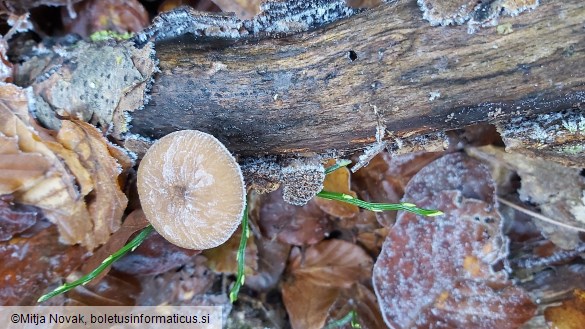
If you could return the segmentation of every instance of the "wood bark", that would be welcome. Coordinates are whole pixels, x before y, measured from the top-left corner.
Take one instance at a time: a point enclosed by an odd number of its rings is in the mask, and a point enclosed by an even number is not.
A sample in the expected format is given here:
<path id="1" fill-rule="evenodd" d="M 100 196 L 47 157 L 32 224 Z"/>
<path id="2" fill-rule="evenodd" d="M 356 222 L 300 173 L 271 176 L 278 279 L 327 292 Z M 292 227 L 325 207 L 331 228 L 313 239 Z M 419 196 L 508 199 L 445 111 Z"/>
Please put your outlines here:
<path id="1" fill-rule="evenodd" d="M 470 35 L 467 26 L 434 27 L 424 20 L 415 0 L 386 4 L 320 28 L 280 38 L 206 39 L 187 35 L 156 43 L 161 72 L 156 76 L 150 102 L 144 109 L 133 113 L 132 132 L 155 139 L 180 129 L 198 129 L 217 136 L 233 152 L 244 156 L 263 155 L 288 155 L 300 153 L 350 152 L 376 142 L 376 127 L 385 127 L 387 139 L 404 138 L 457 128 L 480 122 L 506 122 L 512 118 L 573 108 L 581 111 L 585 101 L 585 8 L 580 0 L 546 1 L 534 10 L 515 17 L 501 17 L 498 23 L 508 28 L 498 33 L 496 27 L 484 27 Z"/>

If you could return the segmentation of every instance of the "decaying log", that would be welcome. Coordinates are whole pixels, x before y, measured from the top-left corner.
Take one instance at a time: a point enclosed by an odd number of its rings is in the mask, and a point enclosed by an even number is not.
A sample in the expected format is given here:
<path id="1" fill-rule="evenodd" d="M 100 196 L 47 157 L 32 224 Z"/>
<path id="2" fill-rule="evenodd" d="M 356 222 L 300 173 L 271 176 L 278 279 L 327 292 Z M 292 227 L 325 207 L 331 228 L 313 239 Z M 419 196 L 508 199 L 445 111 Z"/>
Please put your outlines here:
<path id="1" fill-rule="evenodd" d="M 263 14 L 250 21 L 241 21 L 233 16 L 196 13 L 183 9 L 157 19 L 151 28 L 140 34 L 134 41 L 119 45 L 75 46 L 72 51 L 55 50 L 52 58 L 42 55 L 21 65 L 21 84 L 31 85 L 35 95 L 35 112 L 50 128 L 54 110 L 93 120 L 106 130 L 111 122 L 113 137 L 127 140 L 125 112 L 131 112 L 130 132 L 137 136 L 156 138 L 180 129 L 198 129 L 213 134 L 233 152 L 245 157 L 264 155 L 286 156 L 300 154 L 344 154 L 379 143 L 382 137 L 392 148 L 414 149 L 443 143 L 442 132 L 480 122 L 497 124 L 501 131 L 518 145 L 528 141 L 530 116 L 552 112 L 561 113 L 554 129 L 546 129 L 554 143 L 564 139 L 553 136 L 560 130 L 569 130 L 571 146 L 584 144 L 581 115 L 585 100 L 585 8 L 580 0 L 542 1 L 539 7 L 515 17 L 499 17 L 496 26 L 483 27 L 470 34 L 468 25 L 433 27 L 424 18 L 415 0 L 392 1 L 365 11 L 344 8 L 345 0 L 311 2 L 295 1 L 293 5 L 270 3 Z M 150 40 L 161 71 L 155 75 L 149 103 L 142 109 L 142 96 L 154 71 Z M 581 154 L 573 147 L 570 162 L 581 159 Z M 516 133 L 513 122 L 521 122 L 524 130 Z M 87 85 L 95 89 L 80 95 Z M 105 113 L 108 119 L 95 114 Z"/>
<path id="2" fill-rule="evenodd" d="M 467 26 L 432 27 L 423 19 L 415 1 L 402 1 L 386 4 L 318 29 L 278 39 L 195 39 L 190 35 L 158 42 L 156 46 L 161 72 L 157 75 L 150 102 L 144 110 L 133 113 L 132 131 L 145 136 L 157 138 L 178 129 L 199 129 L 216 135 L 233 151 L 242 155 L 283 154 L 294 152 L 324 152 L 328 150 L 354 150 L 374 142 L 377 125 L 386 127 L 386 138 L 401 138 L 483 122 L 506 121 L 511 118 L 572 108 L 581 109 L 585 100 L 585 35 L 583 31 L 585 8 L 579 0 L 559 2 L 546 2 L 535 10 L 516 17 L 501 18 L 499 24 L 512 28 L 500 35 L 495 28 L 483 28 L 469 35 Z"/>

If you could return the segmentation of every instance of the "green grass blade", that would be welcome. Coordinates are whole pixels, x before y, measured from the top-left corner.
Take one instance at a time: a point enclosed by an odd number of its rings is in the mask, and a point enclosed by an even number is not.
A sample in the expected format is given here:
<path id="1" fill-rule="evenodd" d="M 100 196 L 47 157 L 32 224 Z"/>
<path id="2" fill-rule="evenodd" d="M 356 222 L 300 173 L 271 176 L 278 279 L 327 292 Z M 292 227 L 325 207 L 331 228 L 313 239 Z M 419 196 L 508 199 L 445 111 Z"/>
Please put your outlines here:
<path id="1" fill-rule="evenodd" d="M 229 296 L 231 303 L 234 303 L 237 299 L 238 294 L 241 287 L 244 283 L 245 279 L 244 269 L 245 271 L 245 252 L 247 241 L 249 237 L 248 214 L 248 205 L 246 204 L 243 215 L 242 220 L 242 229 L 241 238 L 236 258 L 238 263 L 238 267 L 236 279 L 234 285 L 230 291 Z"/>
<path id="2" fill-rule="evenodd" d="M 341 327 L 347 324 L 347 323 L 351 323 L 351 327 L 356 329 L 361 328 L 361 326 L 357 321 L 357 312 L 354 310 L 349 311 L 345 316 L 340 319 L 329 322 L 323 329 L 332 329 Z"/>
<path id="3" fill-rule="evenodd" d="M 141 230 L 137 236 L 123 247 L 105 259 L 96 269 L 79 279 L 69 283 L 64 284 L 52 291 L 40 297 L 37 301 L 39 303 L 43 302 L 51 298 L 71 290 L 80 285 L 85 285 L 96 277 L 113 263 L 128 253 L 136 249 L 148 236 L 152 232 L 153 228 L 150 224 L 148 226 Z"/>
<path id="4" fill-rule="evenodd" d="M 326 199 L 339 201 L 355 205 L 368 210 L 377 212 L 381 211 L 396 210 L 402 210 L 425 216 L 437 216 L 445 214 L 441 211 L 437 210 L 432 210 L 420 208 L 413 204 L 404 202 L 395 204 L 387 203 L 373 203 L 364 201 L 343 193 L 325 191 L 321 191 L 316 196 Z"/>

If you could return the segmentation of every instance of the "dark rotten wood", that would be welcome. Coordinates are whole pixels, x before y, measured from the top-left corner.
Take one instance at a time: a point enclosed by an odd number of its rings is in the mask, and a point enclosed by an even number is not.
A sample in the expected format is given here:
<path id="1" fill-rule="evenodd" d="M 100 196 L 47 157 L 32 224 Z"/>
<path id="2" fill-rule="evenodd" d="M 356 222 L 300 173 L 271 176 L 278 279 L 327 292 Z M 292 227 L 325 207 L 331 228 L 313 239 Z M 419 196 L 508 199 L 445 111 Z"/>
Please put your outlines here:
<path id="1" fill-rule="evenodd" d="M 156 138 L 180 129 L 199 129 L 217 136 L 232 151 L 244 156 L 264 154 L 280 155 L 301 152 L 352 151 L 374 142 L 377 123 L 381 121 L 392 135 L 400 138 L 482 122 L 492 122 L 525 115 L 582 107 L 585 100 L 585 8 L 581 0 L 545 1 L 534 11 L 500 19 L 499 24 L 511 23 L 513 32 L 509 34 L 498 34 L 495 27 L 482 28 L 474 34 L 467 34 L 467 26 L 431 27 L 413 0 L 387 4 L 319 29 L 278 39 L 244 40 L 235 41 L 194 39 L 190 36 L 159 43 L 156 47 L 161 70 L 156 79 L 150 103 L 144 110 L 133 113 L 133 132 Z"/>

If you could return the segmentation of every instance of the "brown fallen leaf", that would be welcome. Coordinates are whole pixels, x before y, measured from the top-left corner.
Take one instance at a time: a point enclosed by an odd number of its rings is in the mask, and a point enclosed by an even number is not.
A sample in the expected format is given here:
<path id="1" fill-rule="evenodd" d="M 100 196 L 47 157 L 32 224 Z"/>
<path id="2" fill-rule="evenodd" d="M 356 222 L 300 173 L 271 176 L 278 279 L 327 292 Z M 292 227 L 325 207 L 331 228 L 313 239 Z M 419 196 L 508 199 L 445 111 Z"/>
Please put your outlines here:
<path id="1" fill-rule="evenodd" d="M 59 234 L 56 227 L 45 220 L 39 220 L 35 225 L 9 241 L 0 242 L 0 259 L 2 263 L 0 269 L 0 305 L 35 305 L 37 300 L 50 285 L 60 285 L 54 281 L 67 275 L 81 264 L 87 252 L 81 246 L 70 246 L 58 242 Z"/>
<path id="2" fill-rule="evenodd" d="M 64 28 L 67 33 L 75 33 L 85 38 L 98 31 L 111 31 L 119 33 L 132 32 L 138 32 L 145 28 L 149 23 L 149 17 L 147 12 L 140 2 L 136 0 L 116 1 L 118 0 L 87 0 L 73 6 L 73 10 L 78 14 L 71 17 L 71 12 L 65 8 L 62 11 L 62 17 Z"/>
<path id="3" fill-rule="evenodd" d="M 553 329 L 582 329 L 585 323 L 585 291 L 577 289 L 573 292 L 573 298 L 566 300 L 559 306 L 548 307 L 544 312 L 545 318 L 549 327 Z"/>
<path id="4" fill-rule="evenodd" d="M 110 234 L 119 229 L 122 216 L 128 202 L 118 183 L 118 177 L 121 173 L 121 168 L 118 161 L 111 155 L 108 142 L 94 126 L 82 121 L 63 121 L 62 126 L 57 136 L 57 140 L 66 148 L 76 154 L 84 168 L 89 172 L 93 182 L 93 190 L 87 195 L 89 199 L 87 207 L 92 220 L 93 228 L 93 237 L 98 245 L 106 242 L 109 238 Z M 131 161 L 126 155 L 124 161 Z M 118 152 L 117 157 L 122 155 Z"/>
<path id="5" fill-rule="evenodd" d="M 362 329 L 372 329 L 385 328 L 386 326 L 380 311 L 375 294 L 371 289 L 362 284 L 358 283 L 347 289 L 343 289 L 334 303 L 329 312 L 329 319 L 327 323 L 340 319 L 347 315 L 350 311 L 355 311 L 357 316 L 357 321 L 360 325 Z M 352 329 L 352 328 L 350 323 L 338 328 Z"/>
<path id="6" fill-rule="evenodd" d="M 277 238 L 279 241 L 294 245 L 301 245 L 314 244 L 325 238 L 330 231 L 331 223 L 326 214 L 312 201 L 302 207 L 289 204 L 283 200 L 282 189 L 266 194 L 261 195 L 258 224 L 263 236 L 269 239 Z"/>
<path id="7" fill-rule="evenodd" d="M 82 275 L 85 275 L 89 273 L 99 266 L 106 258 L 118 250 L 126 244 L 131 235 L 139 231 L 148 225 L 148 223 L 141 209 L 134 211 L 127 216 L 120 229 L 110 236 L 109 240 L 105 244 L 95 251 L 91 257 L 82 265 L 81 270 Z M 88 285 L 92 285 L 100 281 L 100 279 L 106 276 L 109 271 L 109 267 L 101 273 L 92 281 Z"/>
<path id="8" fill-rule="evenodd" d="M 491 146 L 468 149 L 468 153 L 490 164 L 495 176 L 504 171 L 515 171 L 521 179 L 521 187 L 519 191 L 520 200 L 532 204 L 536 204 L 544 216 L 551 220 L 547 221 L 541 220 L 539 216 L 534 217 L 534 222 L 540 229 L 543 235 L 563 249 L 575 249 L 581 242 L 579 231 L 585 231 L 585 180 L 580 174 L 580 168 L 569 168 L 553 162 L 530 157 L 517 153 L 507 153 L 504 149 Z M 559 222 L 558 226 L 553 222 Z"/>
<path id="9" fill-rule="evenodd" d="M 79 286 L 67 293 L 65 303 L 66 306 L 132 306 L 136 305 L 136 301 L 141 292 L 141 286 L 139 281 L 134 277 L 118 272 L 112 271 L 97 282 L 90 286 L 86 285 Z"/>
<path id="10" fill-rule="evenodd" d="M 48 168 L 41 176 L 36 174 L 32 177 L 41 177 L 34 182 L 30 181 L 31 176 L 13 179 L 22 181 L 22 185 L 17 186 L 18 190 L 14 190 L 14 185 L 6 185 L 0 186 L 0 191 L 14 194 L 14 200 L 19 203 L 33 205 L 42 209 L 46 217 L 57 225 L 61 234 L 61 240 L 69 244 L 81 243 L 91 249 L 95 246 L 95 240 L 91 234 L 92 228 L 84 201 L 75 184 L 76 180 L 59 156 L 53 152 L 53 148 L 64 149 L 58 143 L 44 140 L 31 123 L 32 120 L 28 112 L 28 101 L 26 91 L 16 86 L 3 83 L 0 87 L 0 132 L 8 139 L 12 139 L 12 146 L 2 148 L 8 151 L 12 158 L 14 154 L 26 156 L 24 162 L 32 157 L 42 157 L 39 163 L 45 162 Z M 18 140 L 18 153 L 14 151 L 14 140 Z M 20 164 L 21 160 L 13 158 L 10 162 Z M 75 157 L 71 156 L 71 163 L 75 161 Z M 43 137 L 51 138 L 46 133 Z M 4 179 L 1 183 L 7 183 Z"/>
<path id="11" fill-rule="evenodd" d="M 330 309 L 340 295 L 342 289 L 349 289 L 357 283 L 370 277 L 372 260 L 358 245 L 341 240 L 326 240 L 307 248 L 303 254 L 297 247 L 291 253 L 287 272 L 290 277 L 284 283 L 282 289 L 283 299 L 293 328 L 322 328 L 328 317 Z"/>
<path id="12" fill-rule="evenodd" d="M 26 206 L 14 204 L 12 202 L 13 198 L 9 195 L 0 195 L 0 241 L 9 241 L 14 235 L 24 231 L 35 224 L 37 220 L 42 218 L 42 215 L 39 209 L 31 206 Z"/>
<path id="13" fill-rule="evenodd" d="M 323 190 L 333 192 L 344 193 L 356 197 L 356 193 L 350 189 L 350 172 L 346 167 L 342 167 L 326 175 L 323 185 Z M 314 200 L 317 205 L 325 212 L 332 216 L 340 218 L 352 218 L 359 212 L 359 208 L 354 205 L 332 200 L 323 199 L 316 197 Z M 327 167 L 333 165 L 336 161 L 331 161 L 324 166 Z"/>
<path id="14" fill-rule="evenodd" d="M 420 207 L 442 210 L 446 215 L 435 217 L 424 217 L 405 212 L 400 212 L 396 223 L 390 231 L 374 267 L 373 283 L 385 321 L 391 328 L 427 328 L 438 323 L 441 327 L 498 328 L 517 328 L 533 316 L 535 306 L 526 293 L 506 279 L 504 271 L 495 271 L 493 267 L 507 255 L 507 242 L 501 231 L 501 219 L 495 204 L 495 185 L 487 168 L 479 162 L 461 154 L 457 153 L 447 155 L 423 168 L 407 185 L 403 202 L 414 202 Z"/>
<path id="15" fill-rule="evenodd" d="M 228 241 L 215 248 L 204 250 L 202 254 L 208 259 L 208 266 L 214 271 L 223 273 L 232 274 L 237 273 L 238 269 L 237 255 L 242 234 L 241 225 L 228 240 Z M 250 275 L 256 272 L 258 268 L 258 250 L 255 243 L 255 238 L 251 233 L 247 241 L 245 255 L 245 274 Z"/>
<path id="16" fill-rule="evenodd" d="M 260 4 L 265 1 L 259 0 L 211 0 L 224 12 L 234 12 L 238 18 L 242 20 L 251 19 L 255 16 L 260 12 Z"/>

